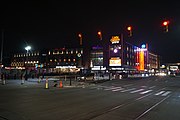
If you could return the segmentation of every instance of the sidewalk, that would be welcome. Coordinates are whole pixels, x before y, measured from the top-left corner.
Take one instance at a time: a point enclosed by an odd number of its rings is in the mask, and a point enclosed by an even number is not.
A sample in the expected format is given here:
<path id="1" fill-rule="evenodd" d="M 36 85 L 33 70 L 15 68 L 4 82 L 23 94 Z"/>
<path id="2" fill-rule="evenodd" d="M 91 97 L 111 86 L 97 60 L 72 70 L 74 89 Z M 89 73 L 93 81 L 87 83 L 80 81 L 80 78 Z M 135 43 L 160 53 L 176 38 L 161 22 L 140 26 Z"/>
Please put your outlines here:
<path id="1" fill-rule="evenodd" d="M 0 87 L 2 86 L 17 87 L 23 87 L 21 86 L 30 87 L 40 87 L 45 88 L 46 80 L 47 79 L 42 79 L 40 80 L 36 78 L 34 79 L 30 78 L 27 80 L 22 81 L 21 79 L 13 79 L 7 80 L 5 81 L 5 85 L 2 84 L 2 80 L 0 80 Z M 80 82 L 73 80 L 69 81 L 71 80 L 62 80 L 61 79 L 63 88 L 74 87 L 87 87 L 91 85 L 93 85 L 93 83 L 85 82 Z M 58 87 L 59 89 L 60 85 L 60 81 L 59 79 L 49 78 L 48 81 L 48 87 L 50 88 L 54 88 Z"/>

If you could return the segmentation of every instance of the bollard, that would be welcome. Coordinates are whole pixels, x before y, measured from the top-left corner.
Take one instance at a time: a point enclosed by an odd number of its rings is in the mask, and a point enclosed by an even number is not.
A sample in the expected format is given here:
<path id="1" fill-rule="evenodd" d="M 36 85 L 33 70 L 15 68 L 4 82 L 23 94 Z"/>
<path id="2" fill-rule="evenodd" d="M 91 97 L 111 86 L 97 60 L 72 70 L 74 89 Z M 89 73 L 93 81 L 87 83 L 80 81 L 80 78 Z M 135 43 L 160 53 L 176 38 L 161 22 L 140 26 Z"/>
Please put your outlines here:
<path id="1" fill-rule="evenodd" d="M 66 80 L 66 74 L 65 76 L 65 82 Z"/>
<path id="2" fill-rule="evenodd" d="M 2 85 L 5 85 L 6 83 L 5 79 L 5 75 L 3 75 L 2 81 Z"/>
<path id="3" fill-rule="evenodd" d="M 38 78 L 38 83 L 42 82 L 41 81 L 41 77 Z"/>
<path id="4" fill-rule="evenodd" d="M 45 83 L 45 89 L 49 89 L 48 82 L 48 78 L 47 76 Z"/>
<path id="5" fill-rule="evenodd" d="M 59 83 L 59 87 L 62 88 L 63 86 L 63 84 L 61 80 Z"/>
<path id="6" fill-rule="evenodd" d="M 22 77 L 21 81 L 21 85 L 25 84 L 24 83 L 24 77 Z"/>

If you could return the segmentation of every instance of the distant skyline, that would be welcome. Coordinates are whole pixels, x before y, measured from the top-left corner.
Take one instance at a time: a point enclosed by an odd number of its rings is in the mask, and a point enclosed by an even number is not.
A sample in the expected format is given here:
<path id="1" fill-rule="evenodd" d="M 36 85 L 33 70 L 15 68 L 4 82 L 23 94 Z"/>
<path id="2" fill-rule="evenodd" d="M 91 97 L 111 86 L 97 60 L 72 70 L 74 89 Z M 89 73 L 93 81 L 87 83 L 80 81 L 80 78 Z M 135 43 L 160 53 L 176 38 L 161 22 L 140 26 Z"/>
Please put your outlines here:
<path id="1" fill-rule="evenodd" d="M 132 38 L 128 39 L 139 46 L 143 43 L 148 43 L 150 51 L 161 56 L 164 62 L 180 62 L 180 16 L 180 12 L 179 1 L 171 1 L 167 2 L 163 1 L 152 1 L 148 0 L 143 2 L 141 1 L 111 1 L 68 1 L 55 1 L 15 1 L 11 2 L 5 1 L 1 3 L 0 13 L 1 13 L 0 25 L 0 29 L 3 29 L 5 34 L 4 41 L 4 55 L 8 55 L 10 53 L 21 52 L 25 51 L 24 47 L 27 45 L 31 45 L 33 50 L 39 50 L 49 48 L 57 48 L 70 45 L 76 46 L 79 42 L 78 34 L 82 32 L 83 41 L 83 45 L 86 47 L 97 44 L 99 39 L 97 33 L 100 30 L 102 33 L 103 38 L 101 39 L 106 43 L 108 43 L 112 35 L 120 35 L 122 32 L 126 37 L 128 33 L 127 28 L 128 25 L 131 25 L 133 34 Z M 164 33 L 162 23 L 165 19 L 170 21 L 168 33 Z"/>

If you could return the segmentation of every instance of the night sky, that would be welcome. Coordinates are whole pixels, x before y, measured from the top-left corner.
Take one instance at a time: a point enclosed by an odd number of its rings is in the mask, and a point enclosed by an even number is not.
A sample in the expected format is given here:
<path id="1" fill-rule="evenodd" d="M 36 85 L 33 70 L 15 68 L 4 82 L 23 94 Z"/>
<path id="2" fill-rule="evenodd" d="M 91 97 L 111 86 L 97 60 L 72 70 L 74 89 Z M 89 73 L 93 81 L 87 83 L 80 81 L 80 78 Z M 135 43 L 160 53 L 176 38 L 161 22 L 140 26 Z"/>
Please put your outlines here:
<path id="1" fill-rule="evenodd" d="M 85 47 L 89 47 L 97 43 L 98 39 L 97 33 L 99 30 L 102 32 L 104 44 L 108 42 L 112 35 L 119 35 L 122 33 L 126 36 L 128 35 L 127 30 L 127 26 L 130 25 L 133 27 L 133 35 L 131 38 L 127 38 L 133 43 L 139 46 L 143 43 L 149 43 L 149 50 L 161 56 L 164 62 L 180 62 L 180 9 L 178 0 L 164 1 L 154 1 L 150 0 L 142 1 L 135 0 L 129 1 L 128 0 L 124 1 L 115 1 L 111 0 L 110 2 L 104 1 L 95 1 L 91 0 L 90 2 L 86 1 L 70 1 L 68 0 L 64 1 L 62 0 L 56 1 L 50 0 L 52 1 L 16 1 L 12 2 L 12 1 L 1 2 L 0 12 L 1 14 L 0 25 L 0 29 L 3 29 L 5 34 L 4 43 L 4 55 L 7 55 L 18 52 L 25 52 L 24 48 L 27 44 L 32 46 L 32 50 L 40 50 L 50 48 L 58 48 L 66 46 L 77 46 L 79 42 L 78 33 L 82 33 L 83 37 L 83 43 Z M 170 20 L 169 28 L 169 32 L 165 33 L 161 23 L 165 20 Z"/>

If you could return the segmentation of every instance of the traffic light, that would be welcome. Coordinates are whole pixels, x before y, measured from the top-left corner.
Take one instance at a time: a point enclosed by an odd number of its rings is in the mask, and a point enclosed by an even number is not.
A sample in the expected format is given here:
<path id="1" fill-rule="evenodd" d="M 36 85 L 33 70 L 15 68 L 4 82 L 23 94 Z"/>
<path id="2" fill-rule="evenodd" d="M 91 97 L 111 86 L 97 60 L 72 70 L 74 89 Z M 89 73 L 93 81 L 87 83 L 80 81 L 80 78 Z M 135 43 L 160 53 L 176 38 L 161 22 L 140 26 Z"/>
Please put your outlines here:
<path id="1" fill-rule="evenodd" d="M 102 35 L 101 31 L 98 31 L 98 35 L 100 40 L 102 40 Z"/>
<path id="2" fill-rule="evenodd" d="M 130 26 L 128 26 L 127 29 L 129 31 L 129 35 L 131 38 L 132 34 L 132 27 Z"/>
<path id="3" fill-rule="evenodd" d="M 168 32 L 169 30 L 168 31 L 169 21 L 165 21 L 164 20 L 163 25 L 165 29 L 165 32 Z"/>

